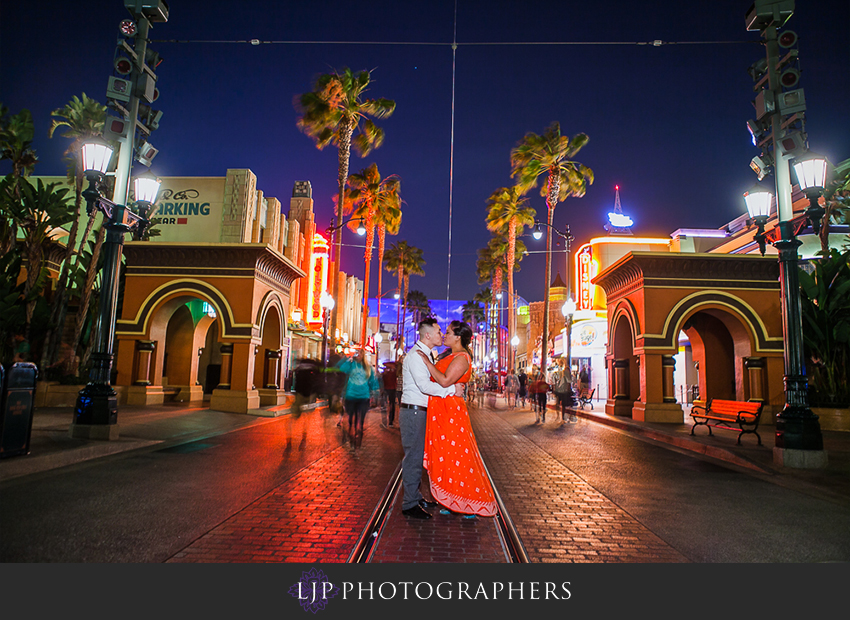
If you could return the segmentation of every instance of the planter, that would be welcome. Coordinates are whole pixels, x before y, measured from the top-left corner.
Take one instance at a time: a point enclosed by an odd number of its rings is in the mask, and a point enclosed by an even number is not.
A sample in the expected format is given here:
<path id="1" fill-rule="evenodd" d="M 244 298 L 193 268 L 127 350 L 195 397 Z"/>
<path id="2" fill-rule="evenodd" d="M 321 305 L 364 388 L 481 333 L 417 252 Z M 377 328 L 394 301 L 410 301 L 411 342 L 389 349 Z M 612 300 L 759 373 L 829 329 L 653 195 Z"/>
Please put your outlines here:
<path id="1" fill-rule="evenodd" d="M 812 407 L 811 409 L 814 414 L 818 416 L 821 430 L 831 431 L 850 432 L 850 408 L 826 408 Z"/>

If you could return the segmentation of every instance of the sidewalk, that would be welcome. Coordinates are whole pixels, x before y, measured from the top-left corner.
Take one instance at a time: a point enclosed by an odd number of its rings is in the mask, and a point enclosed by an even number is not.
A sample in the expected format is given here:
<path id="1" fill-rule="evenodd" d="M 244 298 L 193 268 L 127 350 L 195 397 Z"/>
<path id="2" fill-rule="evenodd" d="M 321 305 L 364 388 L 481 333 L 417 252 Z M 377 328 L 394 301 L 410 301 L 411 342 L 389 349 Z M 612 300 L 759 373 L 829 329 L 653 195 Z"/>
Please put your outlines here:
<path id="1" fill-rule="evenodd" d="M 72 408 L 39 408 L 34 411 L 29 454 L 0 459 L 0 482 L 27 475 L 35 474 L 110 455 L 160 444 L 166 447 L 273 421 L 273 417 L 287 414 L 287 405 L 263 408 L 251 415 L 211 411 L 207 403 L 199 402 L 140 407 L 123 407 L 118 410 L 119 440 L 105 441 L 70 438 L 68 432 L 72 419 Z M 695 435 L 691 435 L 691 424 L 653 424 L 608 415 L 599 409 L 604 407 L 604 401 L 593 402 L 594 409 L 575 409 L 580 419 L 607 425 L 663 445 L 671 449 L 692 452 L 704 457 L 721 460 L 732 466 L 743 468 L 755 475 L 764 475 L 781 484 L 805 484 L 833 496 L 850 500 L 850 433 L 823 430 L 824 447 L 828 454 L 828 466 L 820 470 L 791 469 L 778 466 L 773 463 L 773 426 L 760 428 L 763 446 L 758 446 L 755 436 L 745 434 L 739 447 L 734 432 L 719 430 L 710 437 L 704 428 L 698 428 Z"/>
<path id="2" fill-rule="evenodd" d="M 119 439 L 112 441 L 72 438 L 68 435 L 73 418 L 73 409 L 69 407 L 39 408 L 34 409 L 29 454 L 0 459 L 0 482 L 22 476 L 39 473 L 123 452 L 161 444 L 165 447 L 229 432 L 250 426 L 267 423 L 269 418 L 286 413 L 285 406 L 266 407 L 252 415 L 229 413 L 210 410 L 207 402 L 192 402 L 145 406 L 121 406 L 118 413 Z"/>

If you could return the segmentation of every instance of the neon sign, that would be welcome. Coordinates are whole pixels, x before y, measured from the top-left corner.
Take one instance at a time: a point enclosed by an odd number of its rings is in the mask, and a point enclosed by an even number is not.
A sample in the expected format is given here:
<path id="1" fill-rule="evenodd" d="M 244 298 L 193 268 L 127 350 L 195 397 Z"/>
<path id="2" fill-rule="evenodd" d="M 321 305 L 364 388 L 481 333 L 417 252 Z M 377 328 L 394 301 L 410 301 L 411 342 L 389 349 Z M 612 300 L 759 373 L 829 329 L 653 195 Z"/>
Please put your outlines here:
<path id="1" fill-rule="evenodd" d="M 592 278 L 597 275 L 598 268 L 598 264 L 593 257 L 592 248 L 590 244 L 585 244 L 576 254 L 578 289 L 577 310 L 593 310 L 594 286 L 591 282 Z"/>
<path id="2" fill-rule="evenodd" d="M 320 234 L 314 233 L 312 243 L 312 254 L 309 277 L 307 321 L 312 324 L 321 324 L 323 320 L 323 309 L 320 303 L 321 293 L 326 289 L 328 272 L 328 254 L 329 246 L 327 240 Z"/>

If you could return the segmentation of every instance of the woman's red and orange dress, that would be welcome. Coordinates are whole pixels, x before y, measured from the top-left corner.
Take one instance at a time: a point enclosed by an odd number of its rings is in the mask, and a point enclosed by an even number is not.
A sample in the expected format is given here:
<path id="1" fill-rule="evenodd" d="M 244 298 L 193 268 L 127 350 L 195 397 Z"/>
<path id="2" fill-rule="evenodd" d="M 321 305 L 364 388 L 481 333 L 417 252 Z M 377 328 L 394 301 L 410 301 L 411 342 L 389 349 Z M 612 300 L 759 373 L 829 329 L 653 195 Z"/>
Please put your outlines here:
<path id="1" fill-rule="evenodd" d="M 428 404 L 424 464 L 429 474 L 431 493 L 436 501 L 453 512 L 483 516 L 494 516 L 497 511 L 495 496 L 479 452 L 464 398 L 453 395 L 445 398 L 430 396 Z M 462 352 L 450 355 L 438 361 L 435 366 L 444 374 L 456 355 L 468 355 Z M 471 376 L 471 359 L 470 367 L 457 383 L 467 383 Z"/>

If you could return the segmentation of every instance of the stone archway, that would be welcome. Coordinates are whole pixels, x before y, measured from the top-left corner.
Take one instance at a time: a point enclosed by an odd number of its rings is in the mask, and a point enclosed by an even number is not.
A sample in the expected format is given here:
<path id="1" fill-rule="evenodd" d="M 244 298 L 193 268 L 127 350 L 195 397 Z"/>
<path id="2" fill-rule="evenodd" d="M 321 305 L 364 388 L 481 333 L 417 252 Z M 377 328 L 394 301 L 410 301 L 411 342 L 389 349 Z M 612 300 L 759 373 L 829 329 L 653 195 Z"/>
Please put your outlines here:
<path id="1" fill-rule="evenodd" d="M 609 397 L 606 403 L 606 412 L 612 415 L 631 416 L 634 403 L 640 400 L 640 383 L 639 360 L 634 353 L 635 331 L 633 327 L 633 318 L 628 311 L 621 311 L 615 317 L 613 327 L 610 331 L 609 344 L 610 354 L 607 359 L 609 371 Z"/>
<path id="2" fill-rule="evenodd" d="M 699 402 L 709 398 L 764 401 L 762 423 L 771 423 L 774 409 L 781 409 L 784 399 L 782 382 L 783 366 L 783 344 L 779 302 L 778 267 L 777 262 L 754 256 L 706 255 L 637 252 L 628 254 L 593 280 L 606 291 L 609 322 L 609 384 L 613 389 L 606 406 L 606 412 L 649 422 L 683 423 L 684 411 L 675 390 L 675 364 L 680 330 L 689 336 L 693 361 L 698 368 Z"/>

